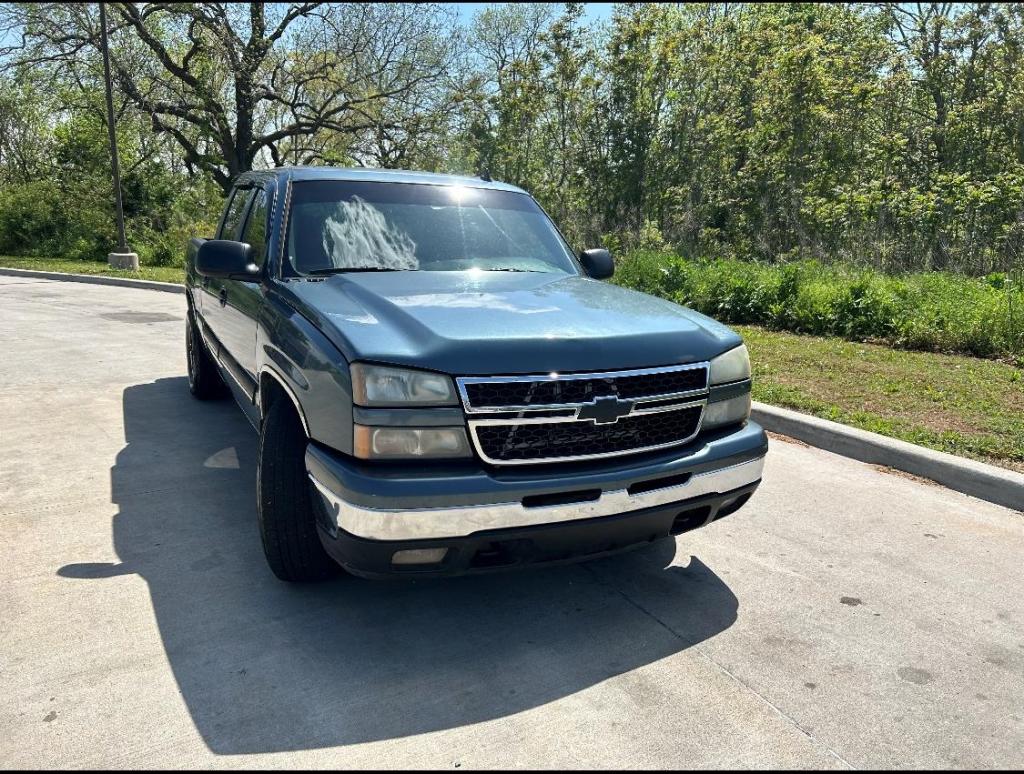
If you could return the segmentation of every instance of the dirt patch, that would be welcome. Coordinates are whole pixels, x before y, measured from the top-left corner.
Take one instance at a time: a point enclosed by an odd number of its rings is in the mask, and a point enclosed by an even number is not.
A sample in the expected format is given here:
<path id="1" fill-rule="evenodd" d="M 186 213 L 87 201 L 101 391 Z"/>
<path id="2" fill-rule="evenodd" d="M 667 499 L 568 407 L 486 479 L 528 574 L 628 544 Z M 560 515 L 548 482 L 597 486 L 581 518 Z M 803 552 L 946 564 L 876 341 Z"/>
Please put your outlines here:
<path id="1" fill-rule="evenodd" d="M 936 487 L 941 487 L 942 485 L 930 479 L 922 477 L 891 467 L 878 464 L 870 464 L 871 467 L 880 472 L 909 480 L 918 483 L 925 484 Z"/>
<path id="2" fill-rule="evenodd" d="M 766 431 L 767 436 L 774 441 L 778 441 L 808 448 L 812 447 L 808 444 L 798 439 L 782 435 L 772 431 Z"/>

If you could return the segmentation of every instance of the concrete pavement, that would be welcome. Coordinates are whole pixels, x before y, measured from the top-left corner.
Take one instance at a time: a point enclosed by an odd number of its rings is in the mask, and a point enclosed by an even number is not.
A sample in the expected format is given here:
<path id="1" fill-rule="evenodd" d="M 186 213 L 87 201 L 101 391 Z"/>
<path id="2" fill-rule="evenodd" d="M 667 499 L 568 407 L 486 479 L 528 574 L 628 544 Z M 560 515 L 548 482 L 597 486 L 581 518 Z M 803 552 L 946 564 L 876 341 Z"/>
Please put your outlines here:
<path id="1" fill-rule="evenodd" d="M 377 583 L 347 578 L 316 587 L 287 587 L 265 567 L 255 523 L 255 434 L 231 401 L 204 405 L 191 399 L 184 376 L 184 298 L 143 290 L 0 276 L 0 767 L 310 766 L 315 767 L 1011 767 L 1024 765 L 1024 519 L 1021 514 L 819 450 L 776 440 L 770 452 L 763 486 L 744 510 L 708 528 L 626 556 L 565 568 L 431 582 Z"/>

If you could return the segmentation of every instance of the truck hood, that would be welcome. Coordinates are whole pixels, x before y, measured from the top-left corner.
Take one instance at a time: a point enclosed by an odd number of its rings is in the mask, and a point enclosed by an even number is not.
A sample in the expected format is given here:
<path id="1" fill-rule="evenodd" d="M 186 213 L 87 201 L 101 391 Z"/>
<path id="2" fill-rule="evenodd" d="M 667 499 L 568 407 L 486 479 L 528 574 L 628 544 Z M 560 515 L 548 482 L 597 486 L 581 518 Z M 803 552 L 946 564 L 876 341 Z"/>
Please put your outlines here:
<path id="1" fill-rule="evenodd" d="M 350 362 L 360 360 L 412 366 L 457 375 L 478 375 L 611 370 L 650 367 L 707 360 L 741 343 L 738 334 L 705 316 L 665 300 L 585 277 L 546 273 L 401 271 L 331 275 L 321 280 L 290 280 L 283 288 L 297 310 L 313 322 Z"/>

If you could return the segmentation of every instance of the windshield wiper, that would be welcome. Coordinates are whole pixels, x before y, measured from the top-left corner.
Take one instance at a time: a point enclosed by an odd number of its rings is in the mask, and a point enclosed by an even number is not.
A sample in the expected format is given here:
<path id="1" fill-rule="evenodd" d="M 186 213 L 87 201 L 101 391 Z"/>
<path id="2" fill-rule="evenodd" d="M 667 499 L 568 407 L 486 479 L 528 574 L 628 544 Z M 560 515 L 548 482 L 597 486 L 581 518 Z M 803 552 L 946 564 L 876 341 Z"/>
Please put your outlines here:
<path id="1" fill-rule="evenodd" d="M 316 275 L 321 275 L 354 272 L 382 272 L 405 271 L 410 271 L 410 269 L 403 269 L 387 267 L 328 267 L 330 268 L 316 269 L 308 271 L 305 274 Z"/>

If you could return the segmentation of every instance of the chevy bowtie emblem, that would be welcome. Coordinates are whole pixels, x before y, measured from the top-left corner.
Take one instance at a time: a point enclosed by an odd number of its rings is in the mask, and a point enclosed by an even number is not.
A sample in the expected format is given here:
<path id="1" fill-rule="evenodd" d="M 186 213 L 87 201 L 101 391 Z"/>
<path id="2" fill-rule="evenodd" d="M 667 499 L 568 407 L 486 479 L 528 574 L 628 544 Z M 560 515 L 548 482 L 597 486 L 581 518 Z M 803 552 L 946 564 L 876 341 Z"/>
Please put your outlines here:
<path id="1" fill-rule="evenodd" d="M 629 414 L 633 407 L 633 401 L 621 400 L 614 396 L 604 396 L 595 398 L 594 402 L 580 407 L 577 413 L 577 420 L 590 420 L 597 424 L 604 424 L 615 423 L 620 418 Z"/>

